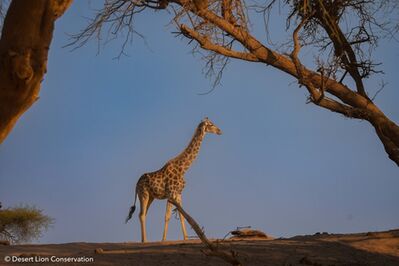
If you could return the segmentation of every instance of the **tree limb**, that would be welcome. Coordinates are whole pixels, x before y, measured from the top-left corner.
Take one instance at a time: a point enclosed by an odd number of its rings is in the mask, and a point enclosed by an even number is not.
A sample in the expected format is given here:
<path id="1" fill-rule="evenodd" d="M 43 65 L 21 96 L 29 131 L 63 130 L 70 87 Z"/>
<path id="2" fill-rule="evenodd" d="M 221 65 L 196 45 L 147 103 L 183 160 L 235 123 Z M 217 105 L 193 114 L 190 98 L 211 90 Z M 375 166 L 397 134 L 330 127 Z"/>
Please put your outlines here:
<path id="1" fill-rule="evenodd" d="M 358 70 L 358 63 L 354 52 L 350 44 L 341 30 L 337 23 L 331 16 L 327 10 L 322 0 L 318 0 L 319 8 L 321 12 L 318 13 L 318 18 L 319 18 L 324 29 L 325 29 L 334 45 L 336 54 L 343 62 L 347 71 L 352 77 L 355 82 L 357 90 L 359 94 L 368 99 L 361 76 Z"/>
<path id="2" fill-rule="evenodd" d="M 233 251 L 228 252 L 221 250 L 215 245 L 210 241 L 207 238 L 203 231 L 198 224 L 182 207 L 176 200 L 172 199 L 168 199 L 168 201 L 174 205 L 177 209 L 184 217 L 191 226 L 205 246 L 210 250 L 205 252 L 207 253 L 205 254 L 213 256 L 218 257 L 231 264 L 232 265 L 239 266 L 243 265 L 238 261 L 237 257 L 237 253 Z"/>
<path id="3" fill-rule="evenodd" d="M 214 24 L 232 36 L 237 40 L 255 56 L 262 62 L 272 66 L 296 78 L 298 78 L 295 64 L 288 58 L 272 50 L 261 43 L 246 31 L 239 27 L 235 27 L 214 13 L 208 10 L 204 10 L 197 13 L 195 9 L 191 9 L 190 11 L 195 13 L 202 18 L 207 21 Z M 325 90 L 337 97 L 345 103 L 349 105 L 358 107 L 359 108 L 371 108 L 376 111 L 378 110 L 375 105 L 370 105 L 369 101 L 360 95 L 355 93 L 345 86 L 332 79 L 328 79 L 325 83 Z M 321 79 L 319 74 L 310 70 L 303 66 L 303 72 L 311 81 L 316 88 L 321 84 Z"/>
<path id="4" fill-rule="evenodd" d="M 211 42 L 207 37 L 203 36 L 202 36 L 197 32 L 183 24 L 179 27 L 181 31 L 187 38 L 194 39 L 200 44 L 201 48 L 212 51 L 225 56 L 242 60 L 254 62 L 259 62 L 259 59 L 257 57 L 250 53 L 240 52 L 229 49 L 223 46 L 217 45 Z"/>
<path id="5" fill-rule="evenodd" d="M 308 20 L 309 16 L 302 19 L 302 20 L 296 28 L 293 33 L 293 37 L 294 48 L 290 55 L 291 59 L 295 66 L 296 72 L 297 72 L 298 82 L 306 87 L 311 95 L 311 100 L 316 103 L 320 101 L 324 95 L 325 94 L 320 93 L 313 85 L 304 75 L 303 66 L 300 61 L 298 57 L 299 51 L 300 53 L 301 46 L 299 42 L 298 33 Z M 324 77 L 321 77 L 321 83 L 325 83 L 323 82 Z"/>

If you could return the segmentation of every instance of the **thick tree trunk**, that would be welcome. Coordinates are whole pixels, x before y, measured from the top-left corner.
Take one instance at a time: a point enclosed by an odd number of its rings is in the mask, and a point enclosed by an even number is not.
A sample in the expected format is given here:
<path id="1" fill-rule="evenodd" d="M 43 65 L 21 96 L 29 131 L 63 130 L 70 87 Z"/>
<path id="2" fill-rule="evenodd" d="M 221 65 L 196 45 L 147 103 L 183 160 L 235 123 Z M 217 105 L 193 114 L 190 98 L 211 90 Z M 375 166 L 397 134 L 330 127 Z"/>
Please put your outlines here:
<path id="1" fill-rule="evenodd" d="M 5 139 L 12 129 L 20 116 L 37 100 L 40 89 L 41 82 L 46 72 L 47 61 L 48 53 L 53 34 L 55 20 L 62 15 L 72 2 L 72 0 L 37 0 L 33 1 L 19 0 L 13 0 L 10 5 L 4 23 L 0 43 L 0 144 Z"/>

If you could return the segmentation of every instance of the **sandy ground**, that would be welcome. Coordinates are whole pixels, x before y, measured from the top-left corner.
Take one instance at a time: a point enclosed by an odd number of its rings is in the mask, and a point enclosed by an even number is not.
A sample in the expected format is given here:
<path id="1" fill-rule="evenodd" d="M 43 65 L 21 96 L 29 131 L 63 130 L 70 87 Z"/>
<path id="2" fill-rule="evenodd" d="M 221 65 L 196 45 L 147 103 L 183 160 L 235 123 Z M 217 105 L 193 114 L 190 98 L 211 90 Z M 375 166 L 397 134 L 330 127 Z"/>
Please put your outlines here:
<path id="1" fill-rule="evenodd" d="M 260 265 L 264 266 L 269 265 L 311 265 L 316 266 L 339 265 L 394 265 L 399 266 L 399 229 L 383 232 L 377 232 L 354 234 L 317 234 L 310 236 L 298 236 L 284 239 L 264 240 L 244 240 L 226 241 L 219 246 L 225 249 L 232 249 L 238 253 L 238 257 L 243 265 L 253 266 Z M 204 247 L 197 239 L 188 241 L 175 241 L 144 243 L 77 243 L 37 245 L 0 246 L 0 265 L 136 265 L 140 266 L 181 265 L 187 266 L 194 265 L 229 265 L 218 258 L 205 256 L 201 251 Z M 32 262 L 20 263 L 4 262 L 7 255 L 10 259 L 40 260 L 44 261 L 71 257 L 77 259 L 95 260 L 93 262 L 82 263 L 70 262 L 52 262 L 36 263 Z M 95 250 L 100 248 L 104 250 L 105 254 L 96 254 Z"/>

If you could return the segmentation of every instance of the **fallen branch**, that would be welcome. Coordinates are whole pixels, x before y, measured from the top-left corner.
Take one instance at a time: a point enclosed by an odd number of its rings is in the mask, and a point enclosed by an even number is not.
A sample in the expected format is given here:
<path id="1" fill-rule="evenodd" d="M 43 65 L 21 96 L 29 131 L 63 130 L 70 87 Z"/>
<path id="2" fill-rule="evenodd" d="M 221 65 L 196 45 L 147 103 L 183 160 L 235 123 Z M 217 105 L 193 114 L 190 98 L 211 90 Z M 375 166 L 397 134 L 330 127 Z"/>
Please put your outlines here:
<path id="1" fill-rule="evenodd" d="M 237 254 L 235 251 L 231 250 L 228 252 L 221 250 L 219 250 L 218 246 L 215 245 L 209 241 L 203 231 L 195 220 L 184 210 L 180 204 L 173 199 L 169 199 L 169 202 L 173 204 L 177 209 L 184 217 L 191 226 L 198 236 L 202 242 L 208 249 L 208 250 L 203 252 L 207 255 L 218 257 L 231 264 L 231 265 L 238 266 L 242 266 L 242 265 L 237 258 Z"/>

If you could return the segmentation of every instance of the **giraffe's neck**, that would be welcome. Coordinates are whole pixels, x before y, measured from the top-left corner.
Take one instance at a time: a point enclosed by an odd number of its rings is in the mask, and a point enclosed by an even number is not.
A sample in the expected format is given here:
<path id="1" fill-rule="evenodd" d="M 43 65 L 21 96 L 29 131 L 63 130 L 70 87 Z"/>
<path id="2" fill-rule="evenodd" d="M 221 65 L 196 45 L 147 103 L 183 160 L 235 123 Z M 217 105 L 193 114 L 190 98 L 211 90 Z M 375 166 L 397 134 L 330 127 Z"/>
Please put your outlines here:
<path id="1" fill-rule="evenodd" d="M 174 160 L 177 164 L 182 166 L 183 173 L 184 172 L 188 170 L 188 169 L 196 158 L 199 152 L 201 144 L 204 138 L 205 134 L 205 133 L 204 129 L 200 126 L 198 126 L 196 130 L 192 139 L 189 144 L 182 153 L 177 156 Z"/>

